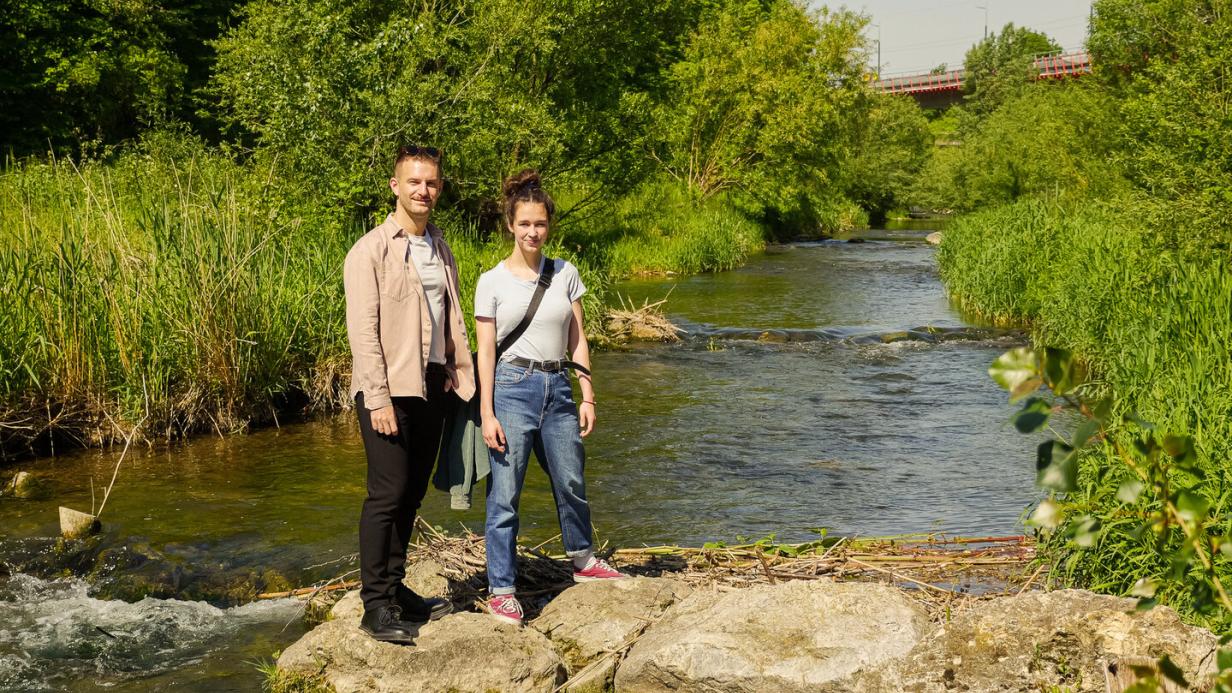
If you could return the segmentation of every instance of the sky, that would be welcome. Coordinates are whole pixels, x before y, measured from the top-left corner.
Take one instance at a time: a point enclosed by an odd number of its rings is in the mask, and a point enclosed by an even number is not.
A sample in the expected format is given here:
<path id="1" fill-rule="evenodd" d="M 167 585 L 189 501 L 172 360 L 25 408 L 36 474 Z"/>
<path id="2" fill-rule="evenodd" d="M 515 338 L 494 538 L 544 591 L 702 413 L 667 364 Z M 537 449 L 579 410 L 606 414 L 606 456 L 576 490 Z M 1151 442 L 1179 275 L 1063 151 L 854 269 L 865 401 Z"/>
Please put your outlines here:
<path id="1" fill-rule="evenodd" d="M 959 67 L 967 50 L 984 36 L 986 6 L 988 32 L 998 31 L 1009 21 L 1045 33 L 1067 49 L 1081 49 L 1085 38 L 1091 0 L 846 0 L 842 3 L 813 1 L 813 5 L 841 6 L 870 15 L 872 24 L 865 30 L 874 51 L 880 25 L 882 75 L 904 72 L 924 72 L 944 62 L 952 69 Z"/>

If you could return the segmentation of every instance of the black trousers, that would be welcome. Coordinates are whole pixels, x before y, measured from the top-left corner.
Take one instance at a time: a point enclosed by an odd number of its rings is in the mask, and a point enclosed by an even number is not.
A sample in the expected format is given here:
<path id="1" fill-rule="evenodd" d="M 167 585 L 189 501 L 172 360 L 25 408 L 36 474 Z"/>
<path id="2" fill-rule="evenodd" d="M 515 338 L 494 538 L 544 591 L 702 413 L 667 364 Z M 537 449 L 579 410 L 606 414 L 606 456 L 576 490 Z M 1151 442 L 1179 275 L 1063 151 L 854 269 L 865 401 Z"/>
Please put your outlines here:
<path id="1" fill-rule="evenodd" d="M 361 599 L 367 611 L 387 603 L 393 598 L 396 587 L 404 578 L 406 555 L 416 515 L 427 489 L 440 444 L 448 399 L 454 396 L 443 389 L 446 376 L 443 366 L 429 364 L 426 375 L 427 400 L 416 397 L 393 397 L 392 401 L 397 419 L 398 433 L 392 437 L 379 434 L 372 429 L 370 412 L 364 407 L 363 392 L 356 394 L 356 407 L 367 460 L 367 495 L 362 508 L 359 531 L 360 547 Z"/>

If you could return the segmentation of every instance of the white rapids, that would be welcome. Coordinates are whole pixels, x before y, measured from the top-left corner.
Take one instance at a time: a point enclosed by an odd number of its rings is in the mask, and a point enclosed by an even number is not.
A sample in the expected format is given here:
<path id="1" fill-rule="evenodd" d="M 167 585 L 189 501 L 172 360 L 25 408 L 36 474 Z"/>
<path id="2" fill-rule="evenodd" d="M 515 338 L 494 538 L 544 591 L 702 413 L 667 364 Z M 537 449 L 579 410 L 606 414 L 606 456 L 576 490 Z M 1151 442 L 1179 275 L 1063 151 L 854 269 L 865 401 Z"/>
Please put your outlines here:
<path id="1" fill-rule="evenodd" d="M 44 691 L 61 690 L 66 683 L 86 679 L 104 686 L 154 676 L 167 671 L 193 665 L 226 644 L 230 637 L 253 626 L 283 623 L 297 618 L 299 603 L 293 600 L 262 601 L 225 609 L 198 602 L 146 598 L 134 603 L 91 598 L 86 582 L 76 579 L 46 580 L 19 574 L 0 580 L 0 690 Z"/>

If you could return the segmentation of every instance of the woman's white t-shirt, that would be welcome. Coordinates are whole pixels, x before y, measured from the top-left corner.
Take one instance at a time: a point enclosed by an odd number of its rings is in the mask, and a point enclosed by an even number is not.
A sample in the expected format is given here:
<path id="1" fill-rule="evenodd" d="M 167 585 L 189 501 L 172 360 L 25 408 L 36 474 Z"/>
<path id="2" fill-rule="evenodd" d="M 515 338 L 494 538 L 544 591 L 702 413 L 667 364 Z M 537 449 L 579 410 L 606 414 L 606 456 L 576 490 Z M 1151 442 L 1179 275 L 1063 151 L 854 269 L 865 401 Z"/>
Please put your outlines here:
<path id="1" fill-rule="evenodd" d="M 516 356 L 539 361 L 548 361 L 567 358 L 568 334 L 572 313 L 572 303 L 586 293 L 586 289 L 575 266 L 564 260 L 556 259 L 551 285 L 546 291 L 531 324 L 512 346 L 502 354 L 502 359 Z M 495 318 L 497 345 L 519 324 L 525 315 L 537 283 L 536 279 L 523 280 L 512 274 L 502 262 L 479 277 L 475 298 L 475 318 Z"/>

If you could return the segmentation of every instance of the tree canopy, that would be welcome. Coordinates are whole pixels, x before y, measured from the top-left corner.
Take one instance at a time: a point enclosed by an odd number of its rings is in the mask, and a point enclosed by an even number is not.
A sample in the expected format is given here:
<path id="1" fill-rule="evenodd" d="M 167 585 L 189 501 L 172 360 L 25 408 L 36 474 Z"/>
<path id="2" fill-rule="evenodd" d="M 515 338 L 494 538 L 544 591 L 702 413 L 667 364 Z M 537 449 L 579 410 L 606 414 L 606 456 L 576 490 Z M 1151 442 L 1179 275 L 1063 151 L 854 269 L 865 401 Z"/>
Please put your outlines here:
<path id="1" fill-rule="evenodd" d="M 414 3 L 367 0 L 139 0 L 119 4 L 91 0 L 57 0 L 51 4 L 22 0 L 6 5 L 0 74 L 0 119 L 6 149 L 15 156 L 102 153 L 157 126 L 187 129 L 240 157 L 276 162 L 284 177 L 331 208 L 364 218 L 388 202 L 383 179 L 395 146 L 413 141 L 442 147 L 449 184 L 442 206 L 491 227 L 501 177 L 522 166 L 537 166 L 566 196 L 569 210 L 608 203 L 654 180 L 680 186 L 697 205 L 719 194 L 771 229 L 813 232 L 856 203 L 883 209 L 902 200 L 900 194 L 875 188 L 915 175 L 929 149 L 913 105 L 874 98 L 866 80 L 868 48 L 862 34 L 868 18 L 846 10 L 812 10 L 801 0 L 647 0 L 635 9 L 615 0 L 418 0 Z"/>
<path id="2" fill-rule="evenodd" d="M 106 2 L 99 0 L 13 0 L 0 7 L 0 129 L 4 151 L 19 156 L 55 151 L 79 151 L 84 147 L 115 144 L 131 138 L 158 122 L 186 120 L 200 123 L 201 90 L 208 78 L 213 54 L 209 44 L 234 6 L 234 0 L 138 0 L 131 2 Z"/>
<path id="3" fill-rule="evenodd" d="M 1037 74 L 1033 62 L 1037 56 L 1061 50 L 1060 45 L 1044 34 L 1025 27 L 1017 27 L 1008 22 L 1000 32 L 994 32 L 967 52 L 964 62 L 966 71 L 964 104 L 973 112 L 980 115 L 991 112 L 1034 80 Z"/>

